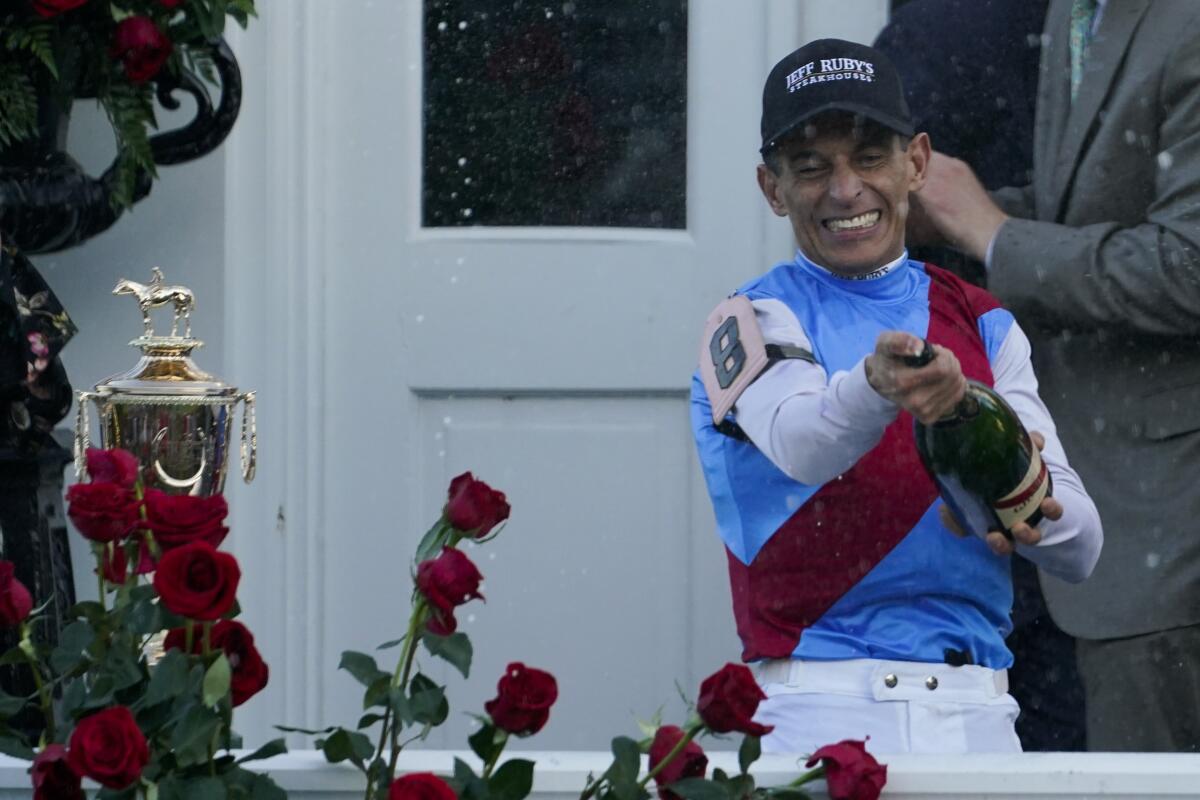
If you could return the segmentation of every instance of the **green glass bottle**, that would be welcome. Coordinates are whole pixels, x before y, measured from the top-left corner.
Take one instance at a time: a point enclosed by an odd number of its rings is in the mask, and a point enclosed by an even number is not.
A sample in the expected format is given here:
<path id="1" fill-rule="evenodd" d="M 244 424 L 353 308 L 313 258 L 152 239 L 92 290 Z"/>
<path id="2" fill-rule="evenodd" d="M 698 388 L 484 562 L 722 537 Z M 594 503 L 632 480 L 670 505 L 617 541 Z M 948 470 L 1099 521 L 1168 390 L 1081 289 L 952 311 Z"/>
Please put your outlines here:
<path id="1" fill-rule="evenodd" d="M 1021 522 L 1034 526 L 1042 519 L 1041 501 L 1052 493 L 1052 480 L 1036 446 L 1013 409 L 992 388 L 968 379 L 966 393 L 951 413 L 930 425 L 915 421 L 914 434 L 920 457 L 947 505 L 965 531 L 981 536 L 990 531 L 1001 531 L 1011 539 L 1011 528 Z M 904 359 L 910 366 L 923 366 L 935 357 L 927 341 L 923 353 Z"/>

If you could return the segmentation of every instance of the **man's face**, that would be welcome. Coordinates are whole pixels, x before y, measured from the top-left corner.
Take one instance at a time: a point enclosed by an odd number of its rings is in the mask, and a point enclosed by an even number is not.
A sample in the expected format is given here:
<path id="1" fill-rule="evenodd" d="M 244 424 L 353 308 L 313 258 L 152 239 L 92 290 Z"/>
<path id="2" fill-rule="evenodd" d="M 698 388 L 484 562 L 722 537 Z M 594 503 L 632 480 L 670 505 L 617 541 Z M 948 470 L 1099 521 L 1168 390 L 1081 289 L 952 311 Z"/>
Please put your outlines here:
<path id="1" fill-rule="evenodd" d="M 856 123 L 853 115 L 837 112 L 817 117 L 796 134 L 779 145 L 777 152 L 778 175 L 765 165 L 759 165 L 758 178 L 763 193 L 776 215 L 789 217 L 800 249 L 814 262 L 838 274 L 850 276 L 865 274 L 900 256 L 903 252 L 909 193 L 922 187 L 930 153 L 928 136 L 921 132 L 903 147 L 899 135 L 879 125 Z"/>

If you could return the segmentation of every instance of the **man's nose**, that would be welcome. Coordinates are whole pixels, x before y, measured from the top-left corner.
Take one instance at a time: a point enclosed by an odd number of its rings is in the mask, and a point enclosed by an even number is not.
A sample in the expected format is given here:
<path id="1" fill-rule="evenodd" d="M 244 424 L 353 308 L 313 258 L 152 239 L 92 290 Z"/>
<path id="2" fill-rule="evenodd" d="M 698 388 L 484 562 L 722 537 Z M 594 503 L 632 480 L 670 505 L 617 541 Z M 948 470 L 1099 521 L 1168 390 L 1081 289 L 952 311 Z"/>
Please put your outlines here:
<path id="1" fill-rule="evenodd" d="M 848 164 L 834 165 L 831 178 L 830 191 L 831 198 L 841 203 L 851 203 L 861 194 L 863 186 L 862 181 L 855 170 Z"/>

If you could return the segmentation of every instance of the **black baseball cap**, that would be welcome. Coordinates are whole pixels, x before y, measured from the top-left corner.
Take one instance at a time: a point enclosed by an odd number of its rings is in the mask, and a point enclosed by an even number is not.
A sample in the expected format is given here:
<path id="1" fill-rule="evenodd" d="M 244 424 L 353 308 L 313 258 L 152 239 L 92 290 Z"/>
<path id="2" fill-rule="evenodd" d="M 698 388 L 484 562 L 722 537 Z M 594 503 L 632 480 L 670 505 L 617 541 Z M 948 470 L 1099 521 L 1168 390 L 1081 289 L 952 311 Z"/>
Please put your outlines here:
<path id="1" fill-rule="evenodd" d="M 829 110 L 840 110 L 862 115 L 905 136 L 913 136 L 914 127 L 899 75 L 891 62 L 882 52 L 865 45 L 837 39 L 820 39 L 806 44 L 777 63 L 771 71 L 764 85 L 761 127 L 763 155 L 773 149 L 780 140 L 810 118 Z"/>

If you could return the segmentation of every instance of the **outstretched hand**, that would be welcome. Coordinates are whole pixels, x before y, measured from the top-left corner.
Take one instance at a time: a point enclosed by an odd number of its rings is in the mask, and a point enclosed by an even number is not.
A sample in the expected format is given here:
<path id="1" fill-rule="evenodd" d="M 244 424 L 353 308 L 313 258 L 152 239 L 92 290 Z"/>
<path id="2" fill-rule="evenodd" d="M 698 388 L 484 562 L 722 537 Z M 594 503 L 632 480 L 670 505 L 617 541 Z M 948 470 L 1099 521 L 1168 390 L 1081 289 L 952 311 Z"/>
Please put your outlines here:
<path id="1" fill-rule="evenodd" d="M 1043 539 L 1040 529 L 1023 522 L 1015 525 L 1011 529 L 1012 541 L 1000 531 L 990 531 L 983 538 L 993 553 L 999 556 L 1007 556 L 1015 552 L 1016 543 L 1032 547 Z M 961 527 L 949 508 L 944 503 L 939 509 L 939 514 L 942 524 L 953 533 L 961 538 L 968 535 Z M 1039 504 L 1044 519 L 1057 520 L 1062 517 L 1063 509 L 1061 503 L 1049 495 Z M 1029 435 L 1040 452 L 1045 446 L 1044 436 L 1039 432 L 1034 431 Z"/>
<path id="2" fill-rule="evenodd" d="M 916 368 L 905 363 L 905 358 L 919 355 L 926 344 L 923 340 L 911 334 L 898 331 L 884 331 L 877 339 L 875 351 L 865 361 L 866 376 L 869 383 L 879 394 L 897 404 L 925 424 L 931 424 L 952 411 L 966 390 L 966 380 L 954 352 L 937 345 L 930 344 L 936 356 L 929 363 Z"/>

